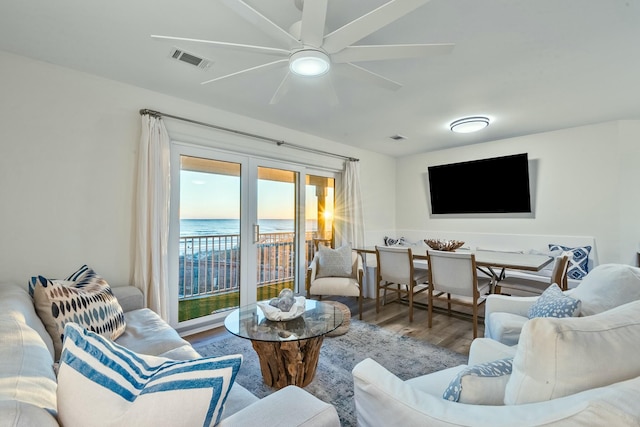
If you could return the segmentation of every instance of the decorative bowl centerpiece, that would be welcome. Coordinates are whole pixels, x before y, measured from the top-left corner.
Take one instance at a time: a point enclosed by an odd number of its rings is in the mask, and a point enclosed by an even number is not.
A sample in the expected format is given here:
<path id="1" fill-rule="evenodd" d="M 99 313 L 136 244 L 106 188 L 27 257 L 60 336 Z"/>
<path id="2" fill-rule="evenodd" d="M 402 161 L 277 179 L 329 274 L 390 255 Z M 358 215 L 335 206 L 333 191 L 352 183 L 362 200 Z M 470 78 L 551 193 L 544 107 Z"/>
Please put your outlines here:
<path id="1" fill-rule="evenodd" d="M 465 242 L 456 240 L 434 239 L 424 239 L 424 241 L 430 248 L 434 250 L 447 251 L 453 251 L 461 247 Z"/>
<path id="2" fill-rule="evenodd" d="M 256 303 L 262 310 L 267 319 L 273 321 L 288 321 L 299 317 L 305 312 L 305 297 L 302 296 L 294 297 L 292 289 L 285 288 L 280 293 L 278 297 L 267 301 L 260 301 Z"/>

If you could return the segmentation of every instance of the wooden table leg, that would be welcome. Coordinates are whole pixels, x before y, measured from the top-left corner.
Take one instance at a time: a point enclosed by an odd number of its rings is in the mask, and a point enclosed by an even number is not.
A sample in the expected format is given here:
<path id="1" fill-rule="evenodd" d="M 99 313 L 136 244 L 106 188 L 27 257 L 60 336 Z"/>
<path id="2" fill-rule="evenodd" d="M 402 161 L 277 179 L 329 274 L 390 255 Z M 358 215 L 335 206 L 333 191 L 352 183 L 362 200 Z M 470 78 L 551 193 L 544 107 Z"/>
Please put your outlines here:
<path id="1" fill-rule="evenodd" d="M 303 340 L 281 341 L 282 342 L 251 341 L 254 349 L 258 355 L 262 373 L 265 384 L 279 389 L 289 385 L 294 385 L 302 387 L 307 385 L 313 380 L 317 366 L 320 350 L 323 340 L 323 336 Z"/>

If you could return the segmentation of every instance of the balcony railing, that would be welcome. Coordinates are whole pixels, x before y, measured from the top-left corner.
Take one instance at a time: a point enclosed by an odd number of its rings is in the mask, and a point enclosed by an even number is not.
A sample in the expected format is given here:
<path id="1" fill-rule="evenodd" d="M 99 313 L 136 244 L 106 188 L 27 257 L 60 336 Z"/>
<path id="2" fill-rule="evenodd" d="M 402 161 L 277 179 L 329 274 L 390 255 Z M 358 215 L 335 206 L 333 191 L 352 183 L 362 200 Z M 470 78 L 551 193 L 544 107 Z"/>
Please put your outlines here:
<path id="1" fill-rule="evenodd" d="M 183 300 L 207 296 L 212 296 L 239 291 L 239 264 L 240 260 L 239 245 L 239 234 L 229 235 L 185 236 L 180 238 L 179 295 L 179 300 Z M 295 264 L 294 233 L 290 232 L 260 234 L 257 253 L 257 264 L 258 268 L 256 280 L 258 287 L 266 286 L 274 283 L 293 282 L 295 275 Z M 307 233 L 305 240 L 305 247 L 306 259 L 310 260 L 314 255 L 313 233 Z"/>

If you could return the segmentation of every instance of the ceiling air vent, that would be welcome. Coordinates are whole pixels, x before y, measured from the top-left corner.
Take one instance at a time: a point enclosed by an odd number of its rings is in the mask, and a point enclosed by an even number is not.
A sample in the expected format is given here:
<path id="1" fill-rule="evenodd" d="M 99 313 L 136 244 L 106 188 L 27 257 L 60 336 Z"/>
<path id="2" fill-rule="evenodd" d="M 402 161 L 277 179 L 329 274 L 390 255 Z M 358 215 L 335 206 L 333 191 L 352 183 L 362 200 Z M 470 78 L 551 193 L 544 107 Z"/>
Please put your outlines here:
<path id="1" fill-rule="evenodd" d="M 212 65 L 213 61 L 203 58 L 197 56 L 193 54 L 177 48 L 173 48 L 170 54 L 170 57 L 177 60 L 197 67 L 204 70 L 208 69 Z"/>

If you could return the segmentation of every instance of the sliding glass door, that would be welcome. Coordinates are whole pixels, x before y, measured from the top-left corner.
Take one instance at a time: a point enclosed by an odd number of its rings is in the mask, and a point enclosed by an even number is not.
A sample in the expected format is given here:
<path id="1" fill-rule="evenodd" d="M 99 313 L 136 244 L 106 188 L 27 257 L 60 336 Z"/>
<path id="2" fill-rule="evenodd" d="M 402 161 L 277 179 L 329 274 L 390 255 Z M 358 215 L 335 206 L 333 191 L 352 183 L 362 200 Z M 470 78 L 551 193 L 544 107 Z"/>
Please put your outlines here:
<path id="1" fill-rule="evenodd" d="M 257 301 L 276 297 L 283 288 L 296 289 L 296 281 L 298 261 L 298 231 L 299 227 L 297 202 L 299 198 L 298 191 L 299 172 L 293 170 L 263 166 L 257 166 L 257 188 L 256 221 L 254 225 L 256 257 L 256 265 Z"/>
<path id="2" fill-rule="evenodd" d="M 178 299 L 178 321 L 182 322 L 209 315 L 239 305 L 241 288 L 240 289 L 242 233 L 240 225 L 241 213 L 241 163 L 180 155 L 179 218 Z"/>
<path id="3" fill-rule="evenodd" d="M 171 285 L 170 294 L 171 320 L 182 329 L 198 329 L 199 325 L 215 323 L 224 318 L 230 309 L 256 301 L 275 297 L 285 287 L 304 294 L 304 277 L 313 238 L 332 238 L 331 222 L 326 222 L 333 205 L 333 188 L 328 195 L 316 196 L 327 191 L 325 178 L 316 177 L 312 186 L 303 167 L 286 163 L 219 152 L 204 148 L 175 144 L 172 150 L 172 196 L 170 237 Z M 314 194 L 310 203 L 314 211 L 311 222 L 305 215 L 306 206 L 305 201 L 311 187 Z"/>

